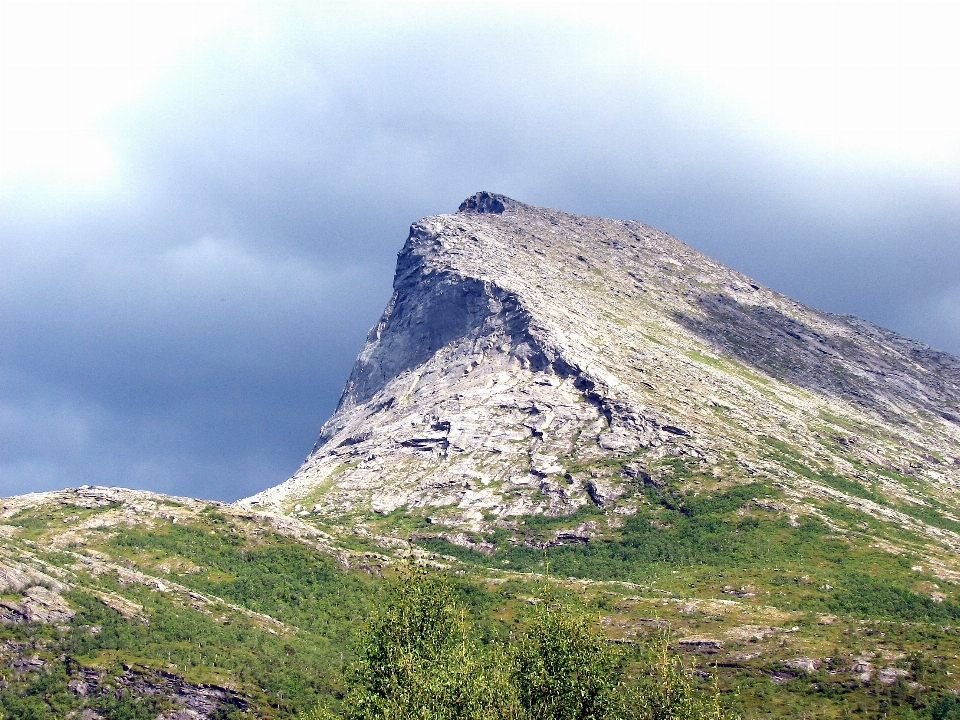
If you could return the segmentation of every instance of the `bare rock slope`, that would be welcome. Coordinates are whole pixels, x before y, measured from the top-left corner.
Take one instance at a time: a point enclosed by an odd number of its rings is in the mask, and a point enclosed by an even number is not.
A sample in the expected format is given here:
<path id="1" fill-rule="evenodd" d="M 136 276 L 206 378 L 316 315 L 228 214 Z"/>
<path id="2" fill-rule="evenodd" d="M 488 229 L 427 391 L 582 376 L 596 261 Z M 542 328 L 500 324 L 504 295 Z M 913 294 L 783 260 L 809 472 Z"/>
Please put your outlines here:
<path id="1" fill-rule="evenodd" d="M 398 258 L 393 297 L 359 356 L 336 412 L 323 426 L 316 447 L 293 478 L 240 503 L 279 511 L 334 517 L 398 511 L 429 513 L 431 523 L 478 529 L 523 514 L 565 515 L 590 502 L 605 508 L 610 516 L 633 512 L 631 487 L 665 482 L 677 467 L 697 467 L 699 481 L 712 477 L 719 485 L 760 480 L 782 487 L 798 511 L 815 512 L 815 498 L 839 501 L 937 535 L 940 542 L 957 548 L 959 538 L 891 507 L 938 507 L 950 517 L 960 476 L 960 360 L 859 319 L 816 311 L 763 286 L 664 233 L 639 222 L 585 217 L 521 203 L 483 191 L 465 201 L 457 214 L 428 217 L 413 225 Z"/>

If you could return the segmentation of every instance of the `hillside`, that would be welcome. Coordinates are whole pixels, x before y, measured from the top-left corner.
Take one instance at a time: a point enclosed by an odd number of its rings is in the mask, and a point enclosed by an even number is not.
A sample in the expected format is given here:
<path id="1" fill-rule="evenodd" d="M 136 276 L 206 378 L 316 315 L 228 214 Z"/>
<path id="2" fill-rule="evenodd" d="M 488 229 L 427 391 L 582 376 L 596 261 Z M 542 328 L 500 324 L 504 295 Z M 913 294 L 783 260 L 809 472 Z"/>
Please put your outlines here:
<path id="1" fill-rule="evenodd" d="M 313 452 L 292 480 L 240 503 L 329 519 L 401 512 L 453 530 L 489 531 L 530 515 L 562 516 L 590 506 L 602 508 L 609 528 L 638 511 L 637 489 L 673 485 L 687 492 L 710 493 L 742 483 L 758 483 L 779 489 L 786 514 L 836 524 L 828 509 L 838 505 L 910 533 L 936 547 L 936 564 L 951 572 L 957 541 L 956 490 L 960 477 L 960 360 L 853 317 L 821 313 L 761 286 L 665 234 L 640 223 L 589 218 L 526 205 L 481 192 L 463 204 L 459 213 L 427 218 L 413 225 L 398 260 L 394 295 L 359 356 L 335 414 L 325 423 Z"/>
<path id="2" fill-rule="evenodd" d="M 547 583 L 584 601 L 612 639 L 630 648 L 661 627 L 669 627 L 674 648 L 698 663 L 704 684 L 716 680 L 742 717 L 954 717 L 960 672 L 960 503 L 960 360 L 853 317 L 825 314 L 786 298 L 642 223 L 575 216 L 480 192 L 454 213 L 415 223 L 399 256 L 393 297 L 360 355 L 336 410 L 301 469 L 288 482 L 232 505 L 112 488 L 90 487 L 0 499 L 0 667 L 0 710 L 10 717 L 142 718 L 292 717 L 324 696 L 337 697 L 361 621 L 383 600 L 383 582 L 405 558 L 448 569 L 472 615 L 491 638 L 509 636 Z"/>

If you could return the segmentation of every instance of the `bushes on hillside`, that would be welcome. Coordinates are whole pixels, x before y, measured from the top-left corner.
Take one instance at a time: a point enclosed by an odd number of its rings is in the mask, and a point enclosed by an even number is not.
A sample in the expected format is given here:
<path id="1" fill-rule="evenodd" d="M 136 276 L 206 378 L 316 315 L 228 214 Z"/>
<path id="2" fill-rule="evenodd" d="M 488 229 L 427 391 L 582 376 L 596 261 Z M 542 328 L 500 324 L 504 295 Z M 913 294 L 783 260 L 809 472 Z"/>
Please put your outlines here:
<path id="1" fill-rule="evenodd" d="M 573 612 L 561 602 L 549 597 L 537 606 L 531 626 L 511 648 L 509 670 L 521 712 L 519 716 L 531 720 L 597 720 L 614 716 L 620 701 L 619 693 L 622 671 L 622 654 L 614 649 L 602 635 L 593 629 L 585 615 Z"/>
<path id="2" fill-rule="evenodd" d="M 502 651 L 495 647 L 486 647 L 476 642 L 464 620 L 462 611 L 453 600 L 452 589 L 441 576 L 415 568 L 408 571 L 392 591 L 391 602 L 367 625 L 359 649 L 359 656 L 349 679 L 351 689 L 345 703 L 346 716 L 352 720 L 368 720 L 418 718 L 433 720 L 487 720 L 500 717 L 511 702 L 511 689 Z"/>
<path id="3" fill-rule="evenodd" d="M 347 679 L 348 693 L 341 709 L 343 720 L 726 720 L 717 693 L 704 694 L 696 689 L 692 673 L 669 648 L 665 636 L 655 637 L 638 658 L 629 658 L 596 628 L 585 613 L 549 594 L 535 608 L 527 630 L 506 644 L 484 643 L 472 632 L 445 576 L 411 566 L 392 587 L 390 601 L 365 627 L 356 661 Z M 302 716 L 302 720 L 338 720 L 339 716 L 319 705 L 312 713 Z"/>

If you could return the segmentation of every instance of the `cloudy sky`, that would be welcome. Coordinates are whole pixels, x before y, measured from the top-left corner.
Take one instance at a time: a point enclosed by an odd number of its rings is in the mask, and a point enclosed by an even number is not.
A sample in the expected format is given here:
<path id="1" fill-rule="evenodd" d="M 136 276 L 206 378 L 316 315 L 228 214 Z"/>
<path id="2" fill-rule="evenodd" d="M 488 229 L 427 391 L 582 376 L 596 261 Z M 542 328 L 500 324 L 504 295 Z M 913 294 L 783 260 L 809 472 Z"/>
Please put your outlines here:
<path id="1" fill-rule="evenodd" d="M 644 220 L 768 285 L 824 310 L 856 314 L 953 353 L 960 353 L 960 56 L 957 4 L 804 3 L 643 5 L 450 3 L 430 4 L 5 2 L 0 5 L 0 495 L 83 484 L 113 484 L 231 501 L 281 481 L 294 472 L 332 409 L 366 333 L 388 300 L 395 256 L 412 220 L 455 209 L 463 198 L 481 189 L 580 213 Z"/>

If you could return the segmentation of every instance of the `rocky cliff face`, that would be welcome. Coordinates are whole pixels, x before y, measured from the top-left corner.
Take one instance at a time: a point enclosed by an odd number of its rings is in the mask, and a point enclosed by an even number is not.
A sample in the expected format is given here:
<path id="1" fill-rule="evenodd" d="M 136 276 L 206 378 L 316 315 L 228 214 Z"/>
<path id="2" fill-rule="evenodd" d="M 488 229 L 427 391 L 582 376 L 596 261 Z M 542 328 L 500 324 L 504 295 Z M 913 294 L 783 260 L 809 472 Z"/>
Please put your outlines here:
<path id="1" fill-rule="evenodd" d="M 631 487 L 666 482 L 679 465 L 696 468 L 701 489 L 760 479 L 784 488 L 800 512 L 816 512 L 814 499 L 828 497 L 889 518 L 889 497 L 906 506 L 954 501 L 960 477 L 960 360 L 856 318 L 818 312 L 761 285 L 641 222 L 592 218 L 526 205 L 499 195 L 480 193 L 465 201 L 457 214 L 429 217 L 413 225 L 398 258 L 393 297 L 360 354 L 337 409 L 323 427 L 314 450 L 292 479 L 242 502 L 281 511 L 334 517 L 398 511 L 429 513 L 430 522 L 477 529 L 528 514 L 563 515 L 591 502 L 608 510 L 608 523 L 636 509 Z M 905 515 L 903 523 L 924 524 Z"/>

